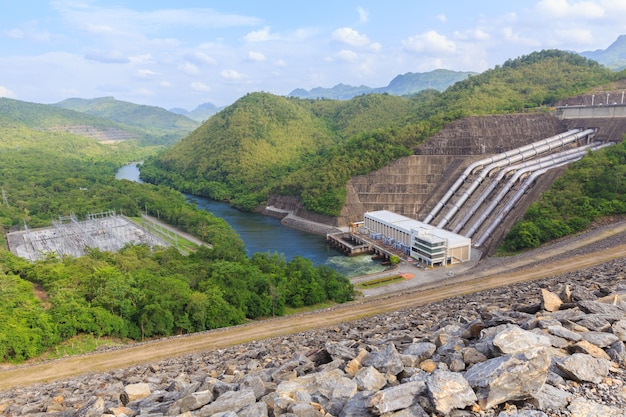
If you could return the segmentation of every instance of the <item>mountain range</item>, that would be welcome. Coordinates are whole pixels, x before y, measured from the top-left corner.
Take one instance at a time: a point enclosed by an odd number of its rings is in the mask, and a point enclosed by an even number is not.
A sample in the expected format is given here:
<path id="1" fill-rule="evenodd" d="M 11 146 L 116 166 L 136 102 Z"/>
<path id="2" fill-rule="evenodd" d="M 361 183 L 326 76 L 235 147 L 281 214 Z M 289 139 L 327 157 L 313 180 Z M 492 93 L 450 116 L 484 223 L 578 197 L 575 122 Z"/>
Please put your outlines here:
<path id="1" fill-rule="evenodd" d="M 320 87 L 314 88 L 308 91 L 300 88 L 293 90 L 288 96 L 306 99 L 318 99 L 323 98 L 341 100 L 348 100 L 359 95 L 376 93 L 381 94 L 388 94 L 401 96 L 414 94 L 427 89 L 434 89 L 439 91 L 443 91 L 451 85 L 468 77 L 477 74 L 472 72 L 462 72 L 443 69 L 438 69 L 433 71 L 421 73 L 414 73 L 410 72 L 396 76 L 386 87 L 372 88 L 362 85 L 357 87 L 344 84 L 339 84 L 331 88 L 324 88 Z"/>

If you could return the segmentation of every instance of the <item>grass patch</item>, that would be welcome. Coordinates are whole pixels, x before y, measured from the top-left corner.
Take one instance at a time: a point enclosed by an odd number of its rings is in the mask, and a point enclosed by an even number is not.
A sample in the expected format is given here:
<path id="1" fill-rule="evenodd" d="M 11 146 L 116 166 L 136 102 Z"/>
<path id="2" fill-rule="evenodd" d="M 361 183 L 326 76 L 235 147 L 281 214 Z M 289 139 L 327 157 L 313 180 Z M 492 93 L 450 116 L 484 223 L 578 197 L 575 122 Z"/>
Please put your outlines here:
<path id="1" fill-rule="evenodd" d="M 102 338 L 87 334 L 80 334 L 54 347 L 35 359 L 36 360 L 45 360 L 56 359 L 68 356 L 73 356 L 96 351 L 102 348 L 107 347 L 124 346 L 129 344 L 119 339 Z"/>
<path id="2" fill-rule="evenodd" d="M 285 316 L 295 314 L 306 312 L 309 312 L 326 308 L 331 307 L 337 305 L 337 303 L 328 301 L 313 305 L 300 307 L 296 308 L 290 307 L 285 306 Z"/>
<path id="3" fill-rule="evenodd" d="M 384 277 L 367 281 L 361 282 L 357 284 L 357 288 L 362 289 L 368 289 L 375 288 L 386 285 L 402 281 L 406 278 L 400 275 L 391 275 L 393 276 Z"/>

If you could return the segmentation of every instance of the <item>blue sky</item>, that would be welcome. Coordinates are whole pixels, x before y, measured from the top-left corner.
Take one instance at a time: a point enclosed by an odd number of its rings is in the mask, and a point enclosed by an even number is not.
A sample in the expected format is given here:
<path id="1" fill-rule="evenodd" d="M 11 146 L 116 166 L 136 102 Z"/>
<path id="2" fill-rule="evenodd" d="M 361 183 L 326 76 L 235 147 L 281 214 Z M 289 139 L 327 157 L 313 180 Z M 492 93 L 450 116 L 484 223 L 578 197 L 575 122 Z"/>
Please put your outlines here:
<path id="1" fill-rule="evenodd" d="M 626 0 L 445 0 L 433 1 L 411 0 L 317 0 L 313 1 L 243 0 L 215 1 L 185 0 L 168 1 L 162 0 L 76 0 L 34 1 L 0 0 L 0 96 L 40 103 L 54 103 L 70 97 L 90 98 L 112 96 L 120 100 L 169 108 L 180 107 L 190 110 L 205 102 L 226 106 L 248 92 L 261 90 L 284 96 L 296 88 L 331 87 L 339 83 L 377 87 L 385 86 L 398 74 L 429 71 L 440 68 L 480 72 L 513 58 L 542 49 L 555 48 L 580 52 L 607 48 L 620 34 L 626 34 Z"/>

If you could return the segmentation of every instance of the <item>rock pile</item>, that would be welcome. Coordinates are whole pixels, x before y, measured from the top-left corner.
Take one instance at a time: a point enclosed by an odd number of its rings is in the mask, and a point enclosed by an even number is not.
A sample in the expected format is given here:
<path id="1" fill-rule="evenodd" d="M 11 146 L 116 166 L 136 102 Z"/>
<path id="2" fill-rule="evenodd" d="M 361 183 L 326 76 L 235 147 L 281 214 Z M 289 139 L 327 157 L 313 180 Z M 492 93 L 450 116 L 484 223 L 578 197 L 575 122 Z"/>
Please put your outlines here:
<path id="1" fill-rule="evenodd" d="M 354 417 L 369 416 L 404 417 L 408 416 L 587 417 L 626 416 L 626 258 L 605 265 L 563 276 L 459 297 L 417 308 L 378 316 L 287 337 L 257 341 L 223 350 L 200 353 L 148 365 L 0 392 L 0 413 L 7 416 L 57 415 L 62 416 L 204 416 L 239 417 L 281 416 L 313 417 L 330 416 Z"/>

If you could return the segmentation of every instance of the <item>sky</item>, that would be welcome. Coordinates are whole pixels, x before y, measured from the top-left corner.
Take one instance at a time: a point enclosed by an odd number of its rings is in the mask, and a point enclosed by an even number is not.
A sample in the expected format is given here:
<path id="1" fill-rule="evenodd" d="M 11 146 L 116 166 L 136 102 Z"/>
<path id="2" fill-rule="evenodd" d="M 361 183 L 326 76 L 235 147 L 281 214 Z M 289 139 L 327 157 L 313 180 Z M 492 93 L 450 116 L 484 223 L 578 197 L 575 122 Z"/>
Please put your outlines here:
<path id="1" fill-rule="evenodd" d="M 198 105 L 209 102 L 219 106 L 229 105 L 248 92 L 263 91 L 285 96 L 297 88 L 331 87 L 340 83 L 357 86 L 384 87 L 398 74 L 444 69 L 481 72 L 511 59 L 537 51 L 554 48 L 578 52 L 605 49 L 626 31 L 626 1 L 622 0 L 305 0 L 231 0 L 225 1 L 167 0 L 0 0 L 0 96 L 37 103 L 55 103 L 68 98 L 92 98 L 108 96 L 133 103 L 192 110 Z"/>

